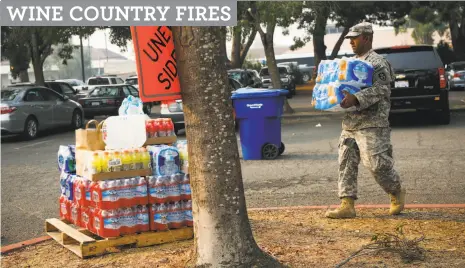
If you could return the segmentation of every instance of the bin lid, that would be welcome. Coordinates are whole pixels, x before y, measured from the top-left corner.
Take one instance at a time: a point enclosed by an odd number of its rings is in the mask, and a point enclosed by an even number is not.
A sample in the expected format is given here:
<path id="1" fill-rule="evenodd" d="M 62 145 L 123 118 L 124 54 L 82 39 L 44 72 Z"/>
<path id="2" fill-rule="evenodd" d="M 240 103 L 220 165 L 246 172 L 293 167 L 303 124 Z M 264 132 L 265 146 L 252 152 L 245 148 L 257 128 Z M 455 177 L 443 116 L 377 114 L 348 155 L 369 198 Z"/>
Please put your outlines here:
<path id="1" fill-rule="evenodd" d="M 264 98 L 282 96 L 289 94 L 288 90 L 280 89 L 276 89 L 254 88 L 240 88 L 235 91 L 231 92 L 233 93 L 231 99 L 235 99 L 256 98 Z"/>

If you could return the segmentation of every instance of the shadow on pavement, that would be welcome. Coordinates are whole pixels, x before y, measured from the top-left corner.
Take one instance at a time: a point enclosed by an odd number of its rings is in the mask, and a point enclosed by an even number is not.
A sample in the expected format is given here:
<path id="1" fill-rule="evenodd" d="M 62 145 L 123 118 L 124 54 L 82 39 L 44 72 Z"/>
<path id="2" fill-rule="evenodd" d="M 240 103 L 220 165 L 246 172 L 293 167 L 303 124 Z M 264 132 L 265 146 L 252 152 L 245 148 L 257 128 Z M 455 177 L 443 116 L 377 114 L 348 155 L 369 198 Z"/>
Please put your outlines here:
<path id="1" fill-rule="evenodd" d="M 393 128 L 406 128 L 427 127 L 431 127 L 444 128 L 450 125 L 443 125 L 439 123 L 439 117 L 437 113 L 430 111 L 419 111 L 405 112 L 395 111 L 390 114 L 389 118 L 390 126 Z M 451 125 L 454 121 L 454 115 L 461 113 L 457 111 L 452 111 L 451 116 Z"/>

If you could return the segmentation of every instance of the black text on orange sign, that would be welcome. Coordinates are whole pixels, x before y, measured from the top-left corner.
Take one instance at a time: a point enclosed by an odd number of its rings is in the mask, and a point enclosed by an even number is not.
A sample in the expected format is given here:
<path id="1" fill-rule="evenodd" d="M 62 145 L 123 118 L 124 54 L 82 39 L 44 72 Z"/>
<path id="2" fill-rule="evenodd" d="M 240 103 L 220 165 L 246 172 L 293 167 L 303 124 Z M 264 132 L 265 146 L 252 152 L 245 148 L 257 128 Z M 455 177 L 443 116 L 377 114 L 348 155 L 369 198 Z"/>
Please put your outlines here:
<path id="1" fill-rule="evenodd" d="M 177 77 L 177 68 L 176 63 L 175 52 L 174 47 L 171 52 L 166 49 L 169 41 L 171 40 L 172 36 L 167 33 L 167 28 L 160 26 L 154 34 L 147 43 L 148 48 L 142 50 L 148 58 L 153 62 L 158 62 L 158 61 L 166 58 L 163 57 L 163 53 L 170 53 L 169 58 L 165 62 L 162 69 L 157 76 L 158 81 L 165 86 L 165 90 L 170 90 L 172 83 Z"/>

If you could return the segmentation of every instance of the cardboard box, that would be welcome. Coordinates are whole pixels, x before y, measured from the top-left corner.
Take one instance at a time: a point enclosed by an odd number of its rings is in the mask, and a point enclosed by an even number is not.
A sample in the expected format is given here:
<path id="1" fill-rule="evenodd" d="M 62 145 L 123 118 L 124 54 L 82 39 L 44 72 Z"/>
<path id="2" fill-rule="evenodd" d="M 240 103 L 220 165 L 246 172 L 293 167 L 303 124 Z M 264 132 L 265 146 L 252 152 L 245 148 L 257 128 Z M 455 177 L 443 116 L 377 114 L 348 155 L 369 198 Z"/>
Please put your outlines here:
<path id="1" fill-rule="evenodd" d="M 94 151 L 78 149 L 76 151 L 76 174 L 85 178 L 95 181 L 118 179 L 129 177 L 144 176 L 149 176 L 153 173 L 151 169 L 135 170 L 122 171 L 93 174 L 92 173 L 88 164 L 93 155 Z"/>
<path id="2" fill-rule="evenodd" d="M 145 141 L 144 147 L 148 145 L 166 144 L 172 144 L 176 142 L 177 140 L 177 136 L 168 136 L 164 137 L 161 137 L 147 138 L 146 143 Z"/>

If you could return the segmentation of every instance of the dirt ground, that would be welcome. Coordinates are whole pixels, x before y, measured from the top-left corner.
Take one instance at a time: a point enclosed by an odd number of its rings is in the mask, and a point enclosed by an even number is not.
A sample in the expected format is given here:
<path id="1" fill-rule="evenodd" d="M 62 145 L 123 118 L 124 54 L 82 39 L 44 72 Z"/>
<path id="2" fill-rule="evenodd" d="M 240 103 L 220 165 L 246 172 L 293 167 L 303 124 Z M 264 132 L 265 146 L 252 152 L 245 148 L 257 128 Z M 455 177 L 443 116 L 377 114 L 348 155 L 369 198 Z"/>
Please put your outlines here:
<path id="1" fill-rule="evenodd" d="M 373 236 L 378 233 L 387 233 L 396 234 L 396 228 L 402 224 L 406 239 L 420 238 L 423 234 L 425 238 L 419 245 L 424 249 L 424 259 L 405 263 L 397 252 L 383 251 L 356 257 L 342 267 L 465 267 L 465 209 L 410 209 L 398 217 L 387 216 L 387 209 L 358 209 L 357 219 L 335 220 L 324 219 L 324 210 L 300 210 L 253 211 L 249 213 L 256 240 L 260 247 L 291 267 L 333 267 L 370 242 Z M 48 241 L 13 252 L 0 258 L 2 267 L 149 267 L 183 267 L 192 252 L 192 240 L 163 245 L 143 248 L 126 248 L 116 253 L 83 260 L 53 241 Z"/>

